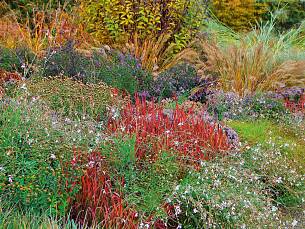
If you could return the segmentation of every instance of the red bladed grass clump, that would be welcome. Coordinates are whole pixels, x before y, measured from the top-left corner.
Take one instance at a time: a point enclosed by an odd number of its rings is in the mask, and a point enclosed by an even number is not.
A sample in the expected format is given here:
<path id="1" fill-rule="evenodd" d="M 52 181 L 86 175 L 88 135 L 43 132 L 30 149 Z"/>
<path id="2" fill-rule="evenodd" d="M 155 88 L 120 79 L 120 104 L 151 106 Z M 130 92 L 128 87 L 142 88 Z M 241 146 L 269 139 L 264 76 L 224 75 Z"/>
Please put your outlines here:
<path id="1" fill-rule="evenodd" d="M 71 208 L 70 217 L 82 226 L 86 225 L 90 226 L 94 225 L 100 228 L 134 229 L 139 228 L 141 221 L 136 210 L 128 206 L 128 204 L 124 199 L 123 193 L 114 185 L 119 182 L 123 188 L 125 180 L 121 177 L 110 176 L 110 172 L 108 170 L 107 158 L 103 156 L 100 152 L 95 152 L 87 153 L 74 149 L 74 157 L 70 164 L 72 168 L 83 171 L 83 175 L 78 179 L 74 177 L 72 184 L 66 186 L 72 188 L 78 185 L 80 188 L 73 199 L 70 199 L 70 204 Z M 165 224 L 162 220 L 156 220 L 154 223 L 152 215 L 145 220 L 145 224 L 152 226 L 154 228 L 163 229 L 167 228 Z"/>
<path id="2" fill-rule="evenodd" d="M 295 101 L 290 100 L 289 98 L 285 98 L 284 103 L 285 107 L 290 110 L 290 111 L 294 113 L 297 112 L 305 112 L 305 94 L 303 94 L 298 100 L 297 102 Z"/>
<path id="3" fill-rule="evenodd" d="M 84 171 L 81 177 L 77 182 L 80 188 L 75 197 L 71 202 L 71 217 L 82 225 L 91 225 L 95 224 L 103 228 L 138 228 L 138 217 L 136 211 L 128 207 L 126 203 L 123 199 L 123 194 L 114 187 L 114 182 L 108 174 L 106 158 L 99 152 L 88 153 L 85 157 L 83 152 L 74 150 L 74 157 L 70 165 L 76 169 L 81 169 Z M 71 185 L 74 186 L 75 182 Z"/>
<path id="4" fill-rule="evenodd" d="M 172 110 L 166 110 L 162 105 L 147 101 L 144 97 L 141 98 L 136 95 L 135 103 L 130 102 L 121 110 L 121 117 L 117 119 L 113 118 L 109 119 L 108 127 L 110 131 L 120 134 L 132 135 L 136 135 L 136 153 L 138 160 L 146 159 L 153 161 L 158 157 L 158 153 L 164 151 L 171 151 L 177 153 L 179 157 L 185 161 L 198 164 L 201 160 L 207 160 L 216 156 L 224 154 L 233 147 L 228 142 L 227 136 L 220 125 L 216 123 L 210 123 L 206 121 L 191 108 L 187 111 L 178 105 Z"/>

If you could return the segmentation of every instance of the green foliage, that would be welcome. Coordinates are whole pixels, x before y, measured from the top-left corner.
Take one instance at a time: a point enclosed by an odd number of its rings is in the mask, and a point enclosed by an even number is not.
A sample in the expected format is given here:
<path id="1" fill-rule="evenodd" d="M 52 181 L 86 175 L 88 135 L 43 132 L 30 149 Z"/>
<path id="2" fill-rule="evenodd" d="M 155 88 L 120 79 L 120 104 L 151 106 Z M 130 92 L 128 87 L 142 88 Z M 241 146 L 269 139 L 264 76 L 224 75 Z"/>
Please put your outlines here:
<path id="1" fill-rule="evenodd" d="M 14 55 L 13 54 L 11 50 L 6 48 L 0 48 L 0 68 L 4 69 L 11 72 L 15 70 L 19 63 L 19 62 L 16 56 Z"/>
<path id="2" fill-rule="evenodd" d="M 34 0 L 36 1 L 30 0 L 4 0 L 4 2 L 8 5 L 11 10 L 13 10 L 19 14 L 21 16 L 18 18 L 21 22 L 25 22 L 28 16 L 33 16 L 34 10 L 38 10 L 55 9 L 59 7 L 60 6 L 65 6 L 66 9 L 71 8 L 75 2 L 75 0 Z"/>
<path id="3" fill-rule="evenodd" d="M 245 141 L 251 144 L 259 143 L 266 147 L 269 141 L 273 141 L 278 148 L 282 148 L 282 151 L 285 152 L 290 159 L 296 159 L 300 165 L 305 162 L 303 155 L 302 157 L 303 151 L 303 147 L 304 141 L 301 136 L 299 136 L 297 132 L 292 129 L 285 126 L 279 126 L 275 125 L 272 121 L 268 120 L 246 121 L 239 121 L 230 121 L 229 125 L 236 130 L 241 138 Z M 277 125 L 284 125 L 282 123 Z M 281 147 L 285 145 L 285 147 Z"/>
<path id="4" fill-rule="evenodd" d="M 139 169 L 135 168 L 135 173 L 131 176 L 125 176 L 126 186 L 124 190 L 127 196 L 126 196 L 128 203 L 136 206 L 140 211 L 146 215 L 151 215 L 153 212 L 156 217 L 166 218 L 166 214 L 163 208 L 164 203 L 169 194 L 177 184 L 179 180 L 179 176 L 184 175 L 180 173 L 184 170 L 180 168 L 180 167 L 176 161 L 176 158 L 167 153 L 163 153 L 159 159 L 155 163 L 151 165 L 144 165 L 146 169 Z"/>
<path id="5" fill-rule="evenodd" d="M 137 92 L 142 91 L 148 90 L 152 82 L 152 75 L 148 72 L 142 69 L 141 65 L 137 59 L 130 55 L 119 52 L 113 51 L 107 56 L 101 55 L 101 53 L 95 52 L 93 56 L 94 69 L 92 74 L 85 79 L 88 82 L 92 83 L 96 83 L 101 81 L 111 86 L 119 89 L 124 90 L 133 95 Z"/>
<path id="6" fill-rule="evenodd" d="M 137 161 L 135 153 L 136 141 L 135 137 L 131 138 L 113 138 L 110 142 L 106 141 L 102 146 L 101 150 L 107 159 L 112 176 L 119 177 L 124 177 L 124 186 L 121 186 L 121 183 L 117 183 L 118 188 L 122 190 L 128 204 L 135 207 L 142 214 L 148 216 L 154 214 L 155 217 L 160 217 L 165 218 L 166 214 L 163 208 L 164 201 L 170 192 L 179 180 L 178 177 L 183 175 L 183 169 L 180 168 L 175 157 L 168 153 L 162 153 L 155 163 L 151 164 Z"/>
<path id="7" fill-rule="evenodd" d="M 45 77 L 62 75 L 70 77 L 76 79 L 84 79 L 89 73 L 91 65 L 90 58 L 82 54 L 75 49 L 74 42 L 71 41 L 67 43 L 62 47 L 58 48 L 50 48 L 45 56 L 40 61 L 39 65 L 40 69 L 39 70 L 41 75 Z"/>
<path id="8" fill-rule="evenodd" d="M 101 1 L 93 0 L 88 1 L 81 1 L 81 5 L 80 12 L 84 21 L 88 26 L 88 31 L 94 34 L 100 41 L 109 43 L 116 42 L 123 44 L 128 41 L 136 34 L 142 38 L 146 38 L 150 35 L 171 34 L 171 40 L 176 44 L 179 49 L 185 46 L 192 36 L 202 24 L 205 12 L 206 3 L 203 1 L 169 0 L 155 1 L 151 0 L 147 1 L 141 0 L 140 1 L 130 0 L 121 1 L 117 0 L 112 1 L 106 0 Z"/>
<path id="9" fill-rule="evenodd" d="M 33 67 L 36 62 L 36 56 L 26 47 L 21 47 L 13 49 L 6 48 L 4 47 L 0 47 L 0 68 L 4 69 L 10 72 L 14 72 L 16 71 L 21 74 L 25 77 L 29 77 L 34 71 Z"/>
<path id="10" fill-rule="evenodd" d="M 84 84 L 80 82 L 65 78 L 55 77 L 57 78 L 35 78 L 28 82 L 27 85 L 28 90 L 31 96 L 39 97 L 52 109 L 60 113 L 73 118 L 83 118 L 87 116 L 91 117 L 95 119 L 99 119 L 103 117 L 106 113 L 106 109 L 111 103 L 111 96 L 110 89 L 103 84 Z"/>
<path id="11" fill-rule="evenodd" d="M 302 22 L 304 21 L 305 17 L 305 2 L 301 0 L 279 0 L 275 1 L 265 0 L 264 3 L 265 1 L 268 5 L 269 11 L 270 12 L 277 17 L 276 26 L 276 28 L 280 31 L 282 31 L 290 29 L 294 27 L 295 28 L 299 27 Z M 266 13 L 263 17 L 264 20 L 270 20 L 272 16 L 270 13 Z"/>
<path id="12" fill-rule="evenodd" d="M 0 201 L 0 224 L 2 228 L 23 228 L 21 229 L 30 228 L 57 228 L 68 229 L 77 228 L 77 224 L 72 220 L 66 219 L 60 217 L 56 217 L 50 216 L 48 211 L 42 213 L 42 214 L 26 211 L 18 210 L 13 206 L 9 205 L 6 201 Z M 85 225 L 82 226 L 85 228 Z"/>
<path id="13" fill-rule="evenodd" d="M 51 121 L 45 114 L 45 108 L 34 102 L 20 101 L 12 100 L 7 103 L 1 102 L 0 109 L 1 109 L 0 116 L 0 163 L 1 167 L 0 174 L 0 195 L 1 201 L 5 201 L 13 205 L 20 210 L 37 212 L 38 213 L 50 209 L 51 212 L 61 214 L 65 213 L 68 195 L 63 191 L 64 185 L 64 179 L 59 162 L 59 159 L 63 160 L 69 156 L 59 143 L 60 133 L 52 130 L 51 125 Z"/>
<path id="14" fill-rule="evenodd" d="M 180 96 L 189 93 L 191 89 L 198 85 L 200 80 L 194 67 L 188 64 L 179 64 L 175 66 L 159 74 L 159 75 L 154 81 L 151 90 L 151 96 L 162 99 L 166 98 L 170 98 L 174 96 Z"/>

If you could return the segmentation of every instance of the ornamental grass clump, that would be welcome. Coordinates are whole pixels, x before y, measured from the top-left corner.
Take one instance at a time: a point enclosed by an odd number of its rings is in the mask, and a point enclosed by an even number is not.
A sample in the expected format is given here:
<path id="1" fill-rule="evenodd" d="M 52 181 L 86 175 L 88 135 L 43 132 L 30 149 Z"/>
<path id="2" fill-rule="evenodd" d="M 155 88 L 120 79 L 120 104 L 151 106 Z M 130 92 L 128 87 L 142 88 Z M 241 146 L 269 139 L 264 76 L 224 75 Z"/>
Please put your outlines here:
<path id="1" fill-rule="evenodd" d="M 241 96 L 252 94 L 258 91 L 262 91 L 275 90 L 281 87 L 298 86 L 303 86 L 305 83 L 304 77 L 305 73 L 305 60 L 293 60 L 288 58 L 285 60 L 276 59 L 279 51 L 273 49 L 276 47 L 271 43 L 267 45 L 263 43 L 254 44 L 251 48 L 248 43 L 242 42 L 239 46 L 235 45 L 232 45 L 224 49 L 219 48 L 215 43 L 210 43 L 204 42 L 203 44 L 208 60 L 206 64 L 207 69 L 218 74 L 220 83 L 222 87 L 225 91 L 233 91 L 237 93 Z"/>
<path id="2" fill-rule="evenodd" d="M 305 88 L 292 87 L 294 88 L 289 88 L 280 93 L 284 100 L 284 104 L 286 108 L 287 108 L 292 112 L 305 112 Z"/>
<path id="3" fill-rule="evenodd" d="M 171 151 L 177 154 L 182 161 L 186 161 L 191 164 L 200 164 L 201 161 L 210 159 L 219 155 L 225 155 L 233 146 L 229 144 L 228 139 L 223 129 L 219 124 L 206 122 L 201 116 L 196 114 L 191 108 L 187 112 L 177 104 L 175 109 L 171 110 L 164 109 L 161 105 L 147 102 L 145 98 L 136 97 L 134 106 L 131 102 L 121 111 L 121 117 L 118 119 L 115 117 L 110 118 L 108 125 L 109 131 L 125 135 L 136 136 L 136 156 L 139 161 L 143 160 L 154 161 L 158 158 L 159 153 L 163 151 Z"/>
<path id="4" fill-rule="evenodd" d="M 74 158 L 63 168 L 72 168 L 72 170 L 82 170 L 84 174 L 80 177 L 72 176 L 70 171 L 64 171 L 65 176 L 72 178 L 71 182 L 65 186 L 73 190 L 75 186 L 80 188 L 74 197 L 69 199 L 69 203 L 71 207 L 70 218 L 72 219 L 80 225 L 87 225 L 95 227 L 110 228 L 135 229 L 140 227 L 144 221 L 147 225 L 162 229 L 166 227 L 162 220 L 152 221 L 153 216 L 141 218 L 139 213 L 133 207 L 129 206 L 124 194 L 125 182 L 124 176 L 117 176 L 121 174 L 114 173 L 111 163 L 113 163 L 110 156 L 112 152 L 106 152 L 92 151 L 90 153 L 74 149 Z M 67 192 L 71 192 L 68 188 Z"/>
<path id="5" fill-rule="evenodd" d="M 127 207 L 122 194 L 114 185 L 114 180 L 110 177 L 107 159 L 99 152 L 92 152 L 88 154 L 75 149 L 74 150 L 74 157 L 69 166 L 77 170 L 84 170 L 84 173 L 80 179 L 74 181 L 69 187 L 78 186 L 80 187 L 79 191 L 74 198 L 70 200 L 71 210 L 70 217 L 71 217 L 82 225 L 86 223 L 92 225 L 97 224 L 100 226 L 108 228 L 116 227 L 123 228 L 137 228 L 137 213 L 131 209 Z"/>
<path id="6" fill-rule="evenodd" d="M 186 53 L 179 58 L 188 60 L 196 65 L 198 72 L 204 72 L 203 76 L 210 74 L 218 76 L 219 86 L 225 91 L 232 91 L 242 96 L 250 95 L 259 92 L 274 91 L 281 88 L 296 86 L 304 87 L 305 83 L 305 58 L 303 50 L 304 44 L 303 27 L 278 35 L 274 29 L 275 21 L 273 20 L 265 24 L 258 25 L 257 29 L 242 36 L 220 25 L 215 26 L 213 22 L 208 36 L 194 43 L 193 50 L 190 48 L 183 51 Z M 197 51 L 197 55 L 193 51 Z"/>

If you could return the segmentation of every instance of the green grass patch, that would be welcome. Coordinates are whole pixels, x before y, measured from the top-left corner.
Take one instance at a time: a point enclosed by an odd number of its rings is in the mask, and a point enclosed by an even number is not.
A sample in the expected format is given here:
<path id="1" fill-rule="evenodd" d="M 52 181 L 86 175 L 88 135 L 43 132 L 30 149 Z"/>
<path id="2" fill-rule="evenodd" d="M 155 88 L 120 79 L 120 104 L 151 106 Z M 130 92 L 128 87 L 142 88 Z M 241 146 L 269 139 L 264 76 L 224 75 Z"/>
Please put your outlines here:
<path id="1" fill-rule="evenodd" d="M 235 120 L 229 122 L 228 125 L 237 131 L 242 141 L 248 142 L 250 145 L 257 144 L 261 144 L 266 147 L 273 143 L 279 148 L 280 148 L 282 153 L 287 153 L 288 157 L 297 161 L 303 164 L 305 163 L 305 140 L 301 136 L 297 135 L 294 131 L 289 129 L 289 127 L 274 123 L 268 120 L 246 121 L 240 121 Z"/>

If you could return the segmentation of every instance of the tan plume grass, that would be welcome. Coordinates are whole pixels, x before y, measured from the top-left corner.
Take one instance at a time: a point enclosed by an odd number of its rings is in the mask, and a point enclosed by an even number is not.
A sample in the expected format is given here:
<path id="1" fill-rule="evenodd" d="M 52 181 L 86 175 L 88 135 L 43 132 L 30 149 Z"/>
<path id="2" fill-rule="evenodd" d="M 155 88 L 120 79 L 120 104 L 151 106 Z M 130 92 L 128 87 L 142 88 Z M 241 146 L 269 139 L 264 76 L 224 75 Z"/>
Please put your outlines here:
<path id="1" fill-rule="evenodd" d="M 204 66 L 206 70 L 214 72 L 218 74 L 220 83 L 223 89 L 227 91 L 234 91 L 242 96 L 253 93 L 257 91 L 262 91 L 275 90 L 282 87 L 293 86 L 305 86 L 305 60 L 290 60 L 280 61 L 276 58 L 276 54 L 270 46 L 260 43 L 259 43 L 250 48 L 246 43 L 242 43 L 239 45 L 232 45 L 224 49 L 220 48 L 214 43 L 203 41 L 203 44 L 207 59 Z"/>

